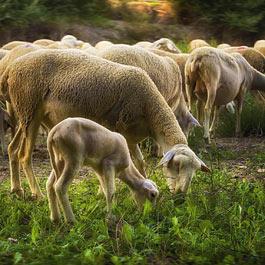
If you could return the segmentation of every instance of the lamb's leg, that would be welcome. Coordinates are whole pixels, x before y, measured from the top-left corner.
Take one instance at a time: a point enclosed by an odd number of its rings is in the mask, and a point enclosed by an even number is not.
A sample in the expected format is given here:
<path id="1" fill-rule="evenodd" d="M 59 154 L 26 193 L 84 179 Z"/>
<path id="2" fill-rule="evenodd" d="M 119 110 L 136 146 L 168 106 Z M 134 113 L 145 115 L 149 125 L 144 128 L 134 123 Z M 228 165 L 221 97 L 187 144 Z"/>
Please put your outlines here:
<path id="1" fill-rule="evenodd" d="M 19 196 L 24 196 L 24 192 L 21 186 L 21 184 L 19 174 L 19 164 L 18 153 L 20 145 L 21 137 L 22 133 L 22 129 L 23 128 L 19 127 L 14 137 L 8 147 L 9 161 L 10 168 L 11 182 L 11 193 L 15 193 Z"/>
<path id="2" fill-rule="evenodd" d="M 145 165 L 145 163 L 144 158 L 140 149 L 138 145 L 136 144 L 129 144 L 129 149 L 131 154 L 135 161 L 135 165 L 141 174 L 146 178 Z"/>
<path id="3" fill-rule="evenodd" d="M 215 106 L 214 111 L 213 119 L 211 125 L 210 130 L 210 134 L 213 138 L 215 134 L 215 130 L 218 125 L 219 118 L 220 106 Z"/>
<path id="4" fill-rule="evenodd" d="M 38 121 L 36 122 L 32 122 L 27 129 L 27 132 L 26 136 L 22 135 L 22 140 L 19 152 L 19 160 L 22 166 L 29 183 L 30 188 L 32 193 L 32 196 L 38 198 L 42 198 L 43 196 L 38 183 L 34 175 L 33 169 L 32 166 L 32 154 L 35 142 L 36 142 L 37 135 L 39 127 L 39 123 Z"/>
<path id="5" fill-rule="evenodd" d="M 61 175 L 57 181 L 55 185 L 55 191 L 61 207 L 62 208 L 65 219 L 68 223 L 73 223 L 75 222 L 75 218 L 72 210 L 67 192 L 69 185 L 72 183 L 73 179 L 79 168 L 79 164 L 77 160 L 72 160 L 70 161 L 65 161 L 64 164 L 65 165 Z"/>
<path id="6" fill-rule="evenodd" d="M 58 222 L 60 219 L 60 211 L 56 194 L 55 189 L 55 185 L 57 178 L 56 180 L 55 170 L 53 169 L 47 181 L 46 185 L 47 193 L 49 204 L 49 206 L 51 213 L 50 217 L 51 221 L 56 222 Z"/>
<path id="7" fill-rule="evenodd" d="M 115 191 L 115 170 L 113 166 L 108 163 L 103 163 L 102 173 L 101 175 L 97 175 L 99 176 L 99 180 L 101 184 L 102 189 L 106 198 L 107 206 L 107 218 L 112 218 L 112 202 Z"/>
<path id="8" fill-rule="evenodd" d="M 11 125 L 11 137 L 13 138 L 15 136 L 15 132 L 17 121 L 15 116 L 14 109 L 13 109 L 11 104 L 7 102 L 6 101 L 7 113 L 8 113 Z"/>

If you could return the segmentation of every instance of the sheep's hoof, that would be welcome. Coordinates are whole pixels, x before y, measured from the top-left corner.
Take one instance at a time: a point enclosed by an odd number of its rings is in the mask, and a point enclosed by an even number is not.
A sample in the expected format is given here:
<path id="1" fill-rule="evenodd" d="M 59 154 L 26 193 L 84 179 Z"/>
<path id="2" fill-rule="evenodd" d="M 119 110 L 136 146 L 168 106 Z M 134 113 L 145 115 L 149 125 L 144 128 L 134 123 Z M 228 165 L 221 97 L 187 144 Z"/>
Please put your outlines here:
<path id="1" fill-rule="evenodd" d="M 106 218 L 106 222 L 110 225 L 112 225 L 116 223 L 117 219 L 118 218 L 114 215 L 110 213 L 108 214 L 107 214 Z"/>
<path id="2" fill-rule="evenodd" d="M 17 196 L 19 198 L 24 198 L 24 190 L 21 188 L 17 189 L 11 189 L 11 194 L 13 194 Z"/>
<path id="3" fill-rule="evenodd" d="M 38 201 L 45 199 L 45 197 L 43 193 L 35 193 L 37 194 L 33 193 L 31 195 L 31 200 L 35 201 L 40 200 Z"/>

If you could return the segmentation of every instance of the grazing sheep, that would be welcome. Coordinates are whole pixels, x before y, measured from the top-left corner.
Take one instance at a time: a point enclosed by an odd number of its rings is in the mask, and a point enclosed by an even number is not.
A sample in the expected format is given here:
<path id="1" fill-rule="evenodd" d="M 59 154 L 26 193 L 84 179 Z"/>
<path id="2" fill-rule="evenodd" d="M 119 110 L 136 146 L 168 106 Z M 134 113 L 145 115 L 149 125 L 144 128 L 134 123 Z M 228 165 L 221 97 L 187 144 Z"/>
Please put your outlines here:
<path id="1" fill-rule="evenodd" d="M 67 118 L 52 128 L 48 136 L 47 143 L 52 166 L 52 171 L 46 185 L 52 221 L 58 222 L 60 218 L 60 210 L 58 206 L 60 205 L 66 221 L 70 223 L 74 223 L 75 219 L 69 200 L 67 193 L 69 186 L 83 164 L 92 167 L 97 174 L 101 188 L 106 198 L 107 204 L 107 216 L 111 218 L 112 201 L 115 191 L 115 177 L 117 177 L 128 185 L 132 191 L 137 202 L 141 207 L 146 199 L 155 202 L 159 193 L 156 184 L 150 180 L 143 177 L 136 168 L 131 159 L 126 140 L 120 133 L 113 132 L 98 124 L 90 120 L 82 118 Z"/>
<path id="2" fill-rule="evenodd" d="M 223 44 L 219 44 L 217 47 L 217 48 L 222 49 L 228 48 L 232 46 L 226 43 L 221 43 Z"/>
<path id="3" fill-rule="evenodd" d="M 30 42 L 22 41 L 12 41 L 8 43 L 3 46 L 2 45 L 2 49 L 7 50 L 11 50 L 16 47 L 22 45 L 26 44 L 30 44 Z"/>
<path id="4" fill-rule="evenodd" d="M 67 43 L 63 43 L 60 41 L 55 41 L 55 42 L 47 46 L 46 47 L 46 48 L 51 49 L 68 49 L 70 48 L 69 45 L 65 44 Z"/>
<path id="5" fill-rule="evenodd" d="M 265 47 L 265 40 L 259 40 L 255 42 L 254 46 L 255 50 L 256 48 Z"/>
<path id="6" fill-rule="evenodd" d="M 100 42 L 96 43 L 95 48 L 98 50 L 104 49 L 110 46 L 114 45 L 112 42 L 108 41 L 98 41 Z"/>
<path id="7" fill-rule="evenodd" d="M 10 51 L 6 50 L 0 48 L 0 60 L 8 54 L 9 52 Z"/>
<path id="8" fill-rule="evenodd" d="M 164 157 L 163 164 L 172 170 L 168 173 L 171 180 L 170 189 L 175 192 L 180 191 L 186 192 L 186 181 L 189 183 L 197 168 L 205 171 L 209 170 L 205 165 L 188 147 L 186 138 L 180 128 L 172 111 L 147 73 L 139 68 L 114 63 L 85 53 L 77 49 L 61 50 L 47 50 L 43 49 L 20 57 L 9 66 L 0 80 L 0 91 L 4 91 L 6 95 L 14 107 L 19 121 L 19 127 L 14 138 L 8 148 L 11 170 L 11 190 L 19 195 L 24 195 L 20 183 L 18 165 L 13 161 L 19 161 L 29 182 L 33 196 L 42 196 L 40 189 L 33 172 L 31 160 L 33 149 L 39 127 L 42 123 L 49 129 L 67 117 L 73 116 L 89 118 L 103 125 L 112 130 L 117 131 L 124 135 L 127 140 L 131 153 L 141 166 L 143 161 L 137 143 L 148 137 L 153 137 L 160 145 L 165 153 L 174 148 L 176 155 Z"/>
<path id="9" fill-rule="evenodd" d="M 191 52 L 196 49 L 202 47 L 210 47 L 210 44 L 209 44 L 205 41 L 201 39 L 197 39 L 190 41 L 190 42 L 188 46 L 189 53 L 190 52 Z"/>
<path id="10" fill-rule="evenodd" d="M 237 120 L 236 125 L 236 135 L 238 136 L 240 132 L 240 117 L 242 110 L 243 102 L 246 91 L 251 89 L 264 90 L 265 86 L 265 76 L 252 67 L 246 60 L 245 58 L 238 53 L 233 53 L 229 54 L 223 50 L 210 47 L 204 47 L 193 51 L 187 61 L 185 69 L 186 81 L 186 89 L 190 105 L 193 97 L 197 97 L 199 104 L 205 103 L 204 116 L 204 138 L 210 142 L 210 138 L 209 126 L 212 108 L 215 106 L 214 120 L 217 117 L 220 106 L 225 105 L 234 100 L 236 103 L 236 116 Z"/>
<path id="11" fill-rule="evenodd" d="M 139 41 L 141 42 L 136 42 L 138 43 L 134 44 L 134 46 L 138 46 L 144 48 L 150 48 L 153 43 L 148 41 Z"/>
<path id="12" fill-rule="evenodd" d="M 182 52 L 178 49 L 173 41 L 167 38 L 162 38 L 158 40 L 152 43 L 152 44 L 149 48 L 153 49 L 157 49 L 169 52 L 176 54 L 178 54 Z"/>
<path id="13" fill-rule="evenodd" d="M 35 41 L 32 43 L 38 45 L 43 46 L 47 46 L 52 44 L 56 41 L 48 39 L 47 39 L 40 39 Z"/>
<path id="14" fill-rule="evenodd" d="M 164 98 L 175 114 L 178 121 L 185 135 L 187 136 L 190 129 L 196 120 L 189 111 L 182 93 L 182 79 L 179 67 L 171 58 L 159 56 L 145 49 L 139 47 L 126 45 L 114 45 L 98 52 L 98 56 L 117 63 L 139 67 L 147 72 L 147 73 L 151 78 Z"/>
<path id="15" fill-rule="evenodd" d="M 65 45 L 69 48 L 78 48 L 83 47 L 81 46 L 85 43 L 83 41 L 77 40 L 77 38 L 75 36 L 71 35 L 65 35 L 61 40 L 60 42 Z"/>

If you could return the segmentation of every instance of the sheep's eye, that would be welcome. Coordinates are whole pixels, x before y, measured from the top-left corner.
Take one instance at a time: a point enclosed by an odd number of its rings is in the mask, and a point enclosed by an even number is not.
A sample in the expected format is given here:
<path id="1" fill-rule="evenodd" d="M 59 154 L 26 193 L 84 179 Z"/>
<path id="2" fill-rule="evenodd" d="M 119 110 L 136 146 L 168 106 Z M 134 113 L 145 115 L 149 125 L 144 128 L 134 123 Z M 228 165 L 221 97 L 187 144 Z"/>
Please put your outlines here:
<path id="1" fill-rule="evenodd" d="M 156 196 L 156 194 L 155 193 L 151 193 L 151 198 L 155 198 Z"/>

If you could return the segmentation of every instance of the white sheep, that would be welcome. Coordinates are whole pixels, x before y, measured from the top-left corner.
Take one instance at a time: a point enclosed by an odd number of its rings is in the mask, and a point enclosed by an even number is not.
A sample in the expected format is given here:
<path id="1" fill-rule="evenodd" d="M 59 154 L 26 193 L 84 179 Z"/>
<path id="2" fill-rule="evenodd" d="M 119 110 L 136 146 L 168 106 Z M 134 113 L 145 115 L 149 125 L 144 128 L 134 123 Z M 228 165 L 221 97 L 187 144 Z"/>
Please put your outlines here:
<path id="1" fill-rule="evenodd" d="M 201 105 L 205 104 L 204 110 L 204 137 L 210 143 L 210 131 L 214 129 L 214 128 L 209 129 L 210 118 L 213 106 L 215 109 L 214 119 L 217 117 L 220 106 L 225 105 L 234 100 L 236 104 L 236 135 L 239 136 L 240 132 L 240 118 L 242 110 L 243 102 L 246 91 L 251 89 L 264 90 L 265 84 L 265 76 L 252 67 L 246 60 L 245 58 L 238 53 L 233 53 L 229 54 L 221 49 L 218 49 L 210 47 L 203 47 L 193 51 L 187 61 L 185 69 L 186 81 L 186 90 L 191 108 L 192 98 L 196 98 Z M 202 106 L 197 109 L 201 110 Z M 199 116 L 203 115 L 201 112 Z"/>
<path id="2" fill-rule="evenodd" d="M 47 46 L 52 44 L 56 41 L 49 39 L 39 39 L 37 40 L 36 40 L 32 43 L 34 44 L 42 46 Z"/>
<path id="3" fill-rule="evenodd" d="M 155 54 L 146 49 L 140 47 L 125 45 L 114 45 L 99 51 L 98 55 L 105 59 L 118 63 L 139 67 L 147 72 L 147 73 L 151 78 L 166 101 L 172 109 L 185 135 L 187 136 L 191 127 L 199 124 L 189 111 L 182 92 L 182 76 L 178 64 L 167 56 L 162 57 Z"/>
<path id="4" fill-rule="evenodd" d="M 21 41 L 12 41 L 2 46 L 2 49 L 7 50 L 11 50 L 16 47 L 21 45 L 28 44 L 31 42 Z"/>
<path id="5" fill-rule="evenodd" d="M 152 43 L 149 48 L 153 49 L 157 49 L 169 52 L 176 54 L 177 54 L 181 53 L 180 49 L 176 47 L 175 43 L 171 40 L 167 38 L 162 38 Z"/>
<path id="6" fill-rule="evenodd" d="M 76 48 L 80 47 L 85 43 L 82 41 L 78 40 L 75 36 L 71 35 L 66 35 L 63 37 L 62 38 L 60 42 L 65 45 L 69 47 L 67 48 Z"/>
<path id="7" fill-rule="evenodd" d="M 204 47 L 208 47 L 211 45 L 204 40 L 200 39 L 195 39 L 191 41 L 190 42 L 188 45 L 188 51 L 191 52 L 196 49 L 199 48 Z"/>
<path id="8" fill-rule="evenodd" d="M 150 180 L 144 178 L 135 167 L 131 159 L 126 140 L 120 133 L 113 132 L 98 124 L 90 120 L 82 118 L 67 118 L 52 128 L 48 136 L 47 143 L 52 167 L 52 171 L 46 185 L 52 221 L 58 221 L 60 217 L 60 213 L 58 205 L 60 205 L 66 221 L 71 223 L 75 221 L 74 215 L 71 208 L 67 193 L 68 188 L 81 167 L 84 165 L 92 167 L 97 174 L 101 188 L 106 198 L 107 204 L 107 211 L 108 217 L 111 217 L 111 208 L 112 201 L 115 191 L 115 176 L 127 184 L 133 193 L 137 203 L 142 206 L 145 200 L 147 199 L 154 203 L 157 198 L 159 193 L 156 184 Z"/>
<path id="9" fill-rule="evenodd" d="M 172 111 L 147 73 L 139 68 L 114 63 L 85 53 L 77 49 L 61 50 L 48 50 L 44 49 L 23 56 L 14 61 L 6 70 L 0 81 L 0 91 L 7 91 L 6 96 L 14 107 L 19 120 L 19 127 L 16 134 L 8 148 L 10 161 L 19 161 L 29 181 L 30 187 L 34 196 L 42 196 L 40 189 L 33 172 L 31 160 L 34 145 L 40 124 L 44 125 L 50 129 L 64 119 L 72 116 L 89 118 L 103 125 L 112 130 L 117 131 L 125 136 L 132 155 L 139 164 L 143 166 L 143 161 L 137 145 L 141 141 L 147 137 L 153 137 L 162 147 L 164 153 L 173 148 L 178 151 L 178 157 L 164 160 L 163 164 L 172 169 L 169 177 L 176 179 L 172 184 L 178 183 L 178 177 L 190 179 L 197 169 L 208 170 L 204 163 L 191 151 L 187 144 L 187 140 L 180 128 Z M 11 182 L 11 190 L 19 195 L 23 194 L 19 178 L 19 170 L 10 162 Z M 171 192 L 186 191 L 186 185 L 177 186 L 170 186 Z"/>
<path id="10" fill-rule="evenodd" d="M 112 42 L 108 41 L 100 41 L 96 43 L 95 47 L 97 50 L 101 50 L 111 46 L 114 45 Z"/>

